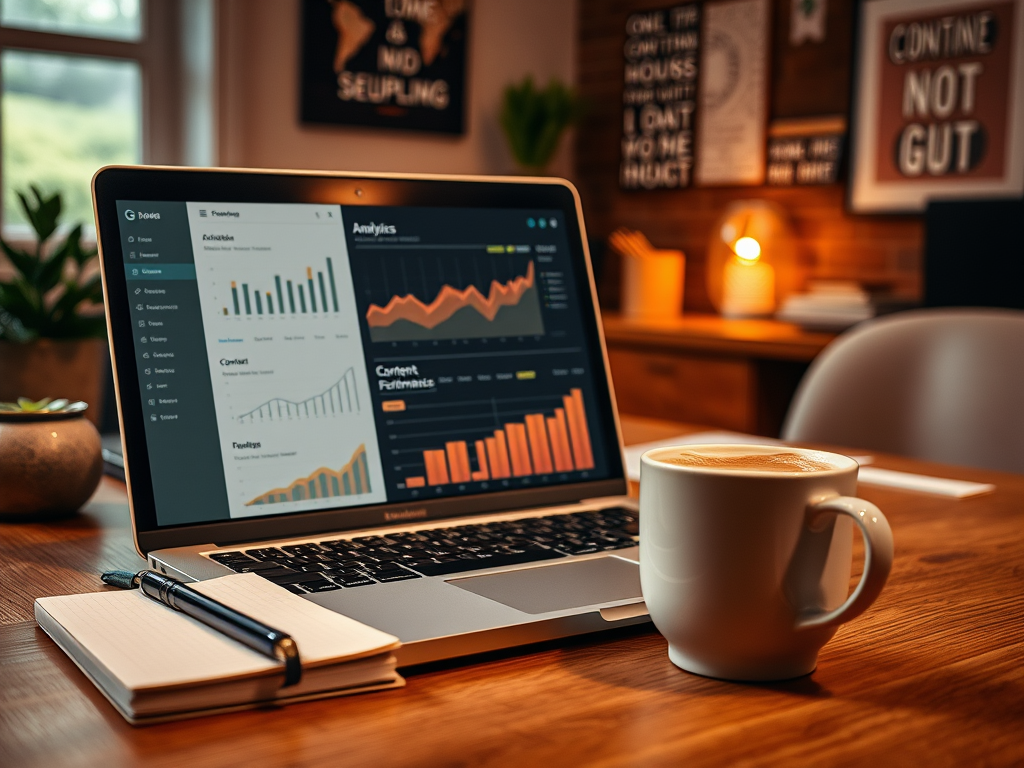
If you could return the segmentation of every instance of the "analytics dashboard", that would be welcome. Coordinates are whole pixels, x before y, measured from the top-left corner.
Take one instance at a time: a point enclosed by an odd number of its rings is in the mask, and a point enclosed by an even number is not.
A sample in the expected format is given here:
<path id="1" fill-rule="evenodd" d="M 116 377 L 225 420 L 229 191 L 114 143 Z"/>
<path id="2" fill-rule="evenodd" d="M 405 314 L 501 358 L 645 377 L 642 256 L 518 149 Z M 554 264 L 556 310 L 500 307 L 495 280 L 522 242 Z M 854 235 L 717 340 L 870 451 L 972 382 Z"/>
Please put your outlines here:
<path id="1" fill-rule="evenodd" d="M 603 364 L 585 344 L 585 320 L 562 211 L 542 210 L 123 200 L 117 208 L 157 519 L 160 526 L 363 506 L 607 478 L 608 458 L 594 383 L 604 377 Z"/>

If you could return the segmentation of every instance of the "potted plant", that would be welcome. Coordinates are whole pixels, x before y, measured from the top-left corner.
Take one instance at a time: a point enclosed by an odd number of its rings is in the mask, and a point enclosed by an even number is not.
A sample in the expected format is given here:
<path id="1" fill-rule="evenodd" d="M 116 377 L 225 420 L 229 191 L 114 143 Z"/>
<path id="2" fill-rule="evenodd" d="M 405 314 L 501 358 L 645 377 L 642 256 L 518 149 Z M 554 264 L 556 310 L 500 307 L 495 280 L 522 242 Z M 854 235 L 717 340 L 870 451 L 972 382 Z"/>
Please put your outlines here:
<path id="1" fill-rule="evenodd" d="M 0 402 L 0 521 L 34 521 L 73 514 L 89 499 L 100 481 L 102 473 L 101 441 L 96 428 L 83 417 L 87 407 L 86 403 L 44 399 L 36 403 L 21 397 L 17 403 Z"/>
<path id="2" fill-rule="evenodd" d="M 505 89 L 500 122 L 515 161 L 527 172 L 539 175 L 543 174 L 558 147 L 561 138 L 565 130 L 579 119 L 582 112 L 581 102 L 572 90 L 554 78 L 542 91 L 535 86 L 532 77 L 528 76 L 519 84 L 510 85 Z"/>
<path id="3" fill-rule="evenodd" d="M 99 416 L 105 363 L 105 321 L 98 309 L 103 301 L 100 277 L 94 265 L 96 250 L 82 245 L 82 224 L 75 225 L 63 239 L 56 237 L 62 206 L 60 193 L 45 196 L 33 185 L 30 197 L 18 192 L 22 207 L 36 235 L 35 247 L 27 250 L 1 239 L 0 246 L 13 268 L 13 275 L 0 281 L 0 401 L 15 401 L 22 396 L 35 401 L 59 396 L 92 404 L 89 415 L 95 423 Z"/>

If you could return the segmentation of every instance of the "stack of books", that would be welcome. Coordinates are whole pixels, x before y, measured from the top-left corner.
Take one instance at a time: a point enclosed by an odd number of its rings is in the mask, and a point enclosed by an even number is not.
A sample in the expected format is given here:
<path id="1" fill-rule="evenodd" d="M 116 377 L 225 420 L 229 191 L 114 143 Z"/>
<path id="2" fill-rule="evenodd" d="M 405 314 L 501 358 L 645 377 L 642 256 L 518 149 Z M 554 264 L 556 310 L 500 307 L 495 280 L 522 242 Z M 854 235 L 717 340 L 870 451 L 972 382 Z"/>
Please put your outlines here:
<path id="1" fill-rule="evenodd" d="M 776 314 L 776 319 L 793 323 L 810 330 L 841 331 L 870 318 L 911 307 L 911 302 L 888 295 L 871 294 L 854 281 L 809 281 L 807 293 L 789 295 Z"/>

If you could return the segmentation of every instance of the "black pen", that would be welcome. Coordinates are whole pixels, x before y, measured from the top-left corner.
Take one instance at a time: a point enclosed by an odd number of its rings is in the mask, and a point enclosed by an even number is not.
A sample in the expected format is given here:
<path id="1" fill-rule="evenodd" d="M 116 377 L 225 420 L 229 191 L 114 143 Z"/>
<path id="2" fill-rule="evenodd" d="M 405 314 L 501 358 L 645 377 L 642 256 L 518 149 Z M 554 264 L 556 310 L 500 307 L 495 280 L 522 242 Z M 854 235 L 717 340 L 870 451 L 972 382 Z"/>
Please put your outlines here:
<path id="1" fill-rule="evenodd" d="M 289 635 L 264 624 L 198 592 L 176 579 L 147 570 L 136 573 L 125 571 L 109 571 L 102 574 L 101 578 L 104 583 L 127 589 L 139 588 L 145 595 L 173 609 L 181 612 L 265 655 L 284 664 L 285 676 L 283 687 L 297 684 L 301 678 L 301 664 L 296 643 Z"/>

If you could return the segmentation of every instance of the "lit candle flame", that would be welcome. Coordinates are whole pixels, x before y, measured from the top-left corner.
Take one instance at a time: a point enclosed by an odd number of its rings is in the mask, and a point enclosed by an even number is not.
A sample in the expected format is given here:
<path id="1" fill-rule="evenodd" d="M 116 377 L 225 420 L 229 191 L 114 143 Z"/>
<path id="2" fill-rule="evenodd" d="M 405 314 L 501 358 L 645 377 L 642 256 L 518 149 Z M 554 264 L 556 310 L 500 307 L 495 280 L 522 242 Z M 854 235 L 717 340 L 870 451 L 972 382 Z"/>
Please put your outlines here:
<path id="1" fill-rule="evenodd" d="M 761 247 L 757 240 L 749 236 L 745 236 L 738 239 L 734 244 L 732 248 L 737 257 L 744 263 L 753 263 L 757 261 L 761 254 Z"/>

